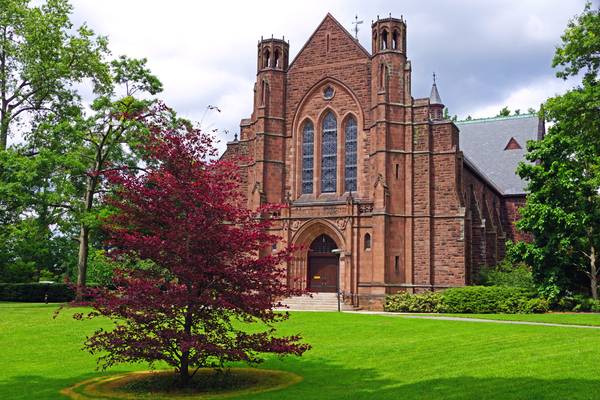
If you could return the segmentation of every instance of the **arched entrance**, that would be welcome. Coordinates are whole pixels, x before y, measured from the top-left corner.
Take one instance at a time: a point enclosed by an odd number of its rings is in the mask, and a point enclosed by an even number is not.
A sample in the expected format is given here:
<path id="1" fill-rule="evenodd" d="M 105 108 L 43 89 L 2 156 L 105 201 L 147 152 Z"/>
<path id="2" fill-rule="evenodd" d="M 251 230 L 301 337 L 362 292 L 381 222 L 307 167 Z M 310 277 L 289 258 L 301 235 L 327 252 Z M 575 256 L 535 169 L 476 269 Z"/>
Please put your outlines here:
<path id="1" fill-rule="evenodd" d="M 315 239 L 311 244 L 308 253 L 308 290 L 314 292 L 337 292 L 338 288 L 339 272 L 339 255 L 332 252 L 337 248 L 336 242 L 327 235 L 323 234 Z"/>

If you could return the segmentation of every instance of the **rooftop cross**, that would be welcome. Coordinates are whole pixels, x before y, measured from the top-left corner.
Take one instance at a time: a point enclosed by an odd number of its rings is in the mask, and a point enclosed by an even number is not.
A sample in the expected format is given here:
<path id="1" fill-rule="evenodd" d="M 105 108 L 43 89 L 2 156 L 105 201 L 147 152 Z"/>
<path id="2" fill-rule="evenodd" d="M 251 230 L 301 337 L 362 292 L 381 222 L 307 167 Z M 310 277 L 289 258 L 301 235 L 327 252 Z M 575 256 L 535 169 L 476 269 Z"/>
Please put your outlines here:
<path id="1" fill-rule="evenodd" d="M 358 35 L 359 29 L 358 25 L 363 23 L 363 21 L 361 19 L 359 22 L 357 14 L 355 17 L 355 21 L 351 23 L 355 26 L 354 27 L 355 38 L 358 42 Z"/>

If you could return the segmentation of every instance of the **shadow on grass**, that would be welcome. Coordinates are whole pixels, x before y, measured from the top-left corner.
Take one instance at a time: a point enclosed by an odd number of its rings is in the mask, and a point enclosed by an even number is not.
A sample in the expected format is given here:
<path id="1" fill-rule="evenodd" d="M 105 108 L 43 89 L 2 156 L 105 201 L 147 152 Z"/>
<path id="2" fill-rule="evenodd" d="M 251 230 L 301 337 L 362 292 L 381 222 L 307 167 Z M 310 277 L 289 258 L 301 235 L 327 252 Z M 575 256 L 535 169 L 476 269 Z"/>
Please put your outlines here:
<path id="1" fill-rule="evenodd" d="M 379 370 L 366 368 L 335 365 L 325 360 L 289 359 L 287 360 L 272 360 L 264 364 L 264 368 L 287 370 L 303 376 L 303 381 L 290 387 L 276 391 L 238 397 L 235 399 L 367 399 L 371 400 L 402 399 L 536 399 L 600 399 L 600 380 L 570 379 L 542 379 L 531 377 L 505 378 L 487 378 L 466 376 L 431 379 L 425 377 L 419 382 L 407 382 L 402 379 L 402 370 L 408 366 L 399 365 L 397 377 L 383 377 Z M 86 374 L 63 379 L 55 379 L 36 375 L 14 377 L 0 382 L 0 398 L 4 400 L 45 399 L 61 399 L 60 390 L 99 374 Z"/>

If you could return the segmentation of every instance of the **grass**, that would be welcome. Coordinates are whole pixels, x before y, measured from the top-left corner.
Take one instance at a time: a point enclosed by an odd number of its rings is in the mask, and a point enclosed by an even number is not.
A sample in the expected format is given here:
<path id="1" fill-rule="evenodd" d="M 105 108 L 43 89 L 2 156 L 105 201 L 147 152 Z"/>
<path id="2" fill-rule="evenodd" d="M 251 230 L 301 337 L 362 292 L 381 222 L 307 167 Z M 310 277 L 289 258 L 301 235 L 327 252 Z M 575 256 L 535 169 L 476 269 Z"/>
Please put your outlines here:
<path id="1" fill-rule="evenodd" d="M 493 324 L 412 319 L 396 317 L 339 313 L 293 313 L 290 320 L 279 326 L 282 334 L 300 332 L 314 348 L 302 357 L 270 358 L 260 368 L 289 371 L 304 377 L 300 383 L 278 391 L 235 397 L 241 399 L 560 399 L 600 399 L 600 379 L 597 374 L 597 365 L 600 358 L 600 330 L 536 326 Z M 147 369 L 146 365 L 124 365 L 105 373 L 94 371 L 95 359 L 80 349 L 85 335 L 108 323 L 97 320 L 76 321 L 70 318 L 71 309 L 52 320 L 55 305 L 0 303 L 0 399 L 59 399 L 61 389 L 90 378 L 121 372 Z"/>
<path id="2" fill-rule="evenodd" d="M 441 316 L 472 318 L 498 320 L 535 322 L 560 324 L 594 326 L 600 326 L 600 313 L 548 313 L 546 314 L 420 314 L 418 315 Z"/>

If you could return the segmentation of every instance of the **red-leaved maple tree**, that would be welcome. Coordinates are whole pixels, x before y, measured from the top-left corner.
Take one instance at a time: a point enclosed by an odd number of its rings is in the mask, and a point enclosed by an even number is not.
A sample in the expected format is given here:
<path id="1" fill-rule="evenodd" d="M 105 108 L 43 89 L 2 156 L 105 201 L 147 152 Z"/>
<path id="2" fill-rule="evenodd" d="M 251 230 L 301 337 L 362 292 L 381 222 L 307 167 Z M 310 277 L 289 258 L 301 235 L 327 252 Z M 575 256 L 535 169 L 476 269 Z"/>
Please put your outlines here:
<path id="1" fill-rule="evenodd" d="M 99 330 L 86 340 L 85 347 L 93 353 L 99 353 L 99 366 L 106 368 L 118 363 L 145 361 L 150 363 L 165 362 L 177 370 L 181 386 L 187 385 L 199 367 L 221 367 L 232 361 L 261 362 L 261 353 L 293 354 L 300 355 L 311 346 L 300 342 L 300 336 L 277 337 L 272 323 L 287 318 L 287 314 L 273 311 L 282 298 L 296 293 L 285 285 L 284 262 L 291 257 L 293 249 L 286 247 L 275 252 L 269 251 L 279 238 L 269 233 L 271 207 L 258 210 L 247 210 L 240 193 L 237 169 L 233 163 L 217 159 L 212 137 L 184 123 L 173 124 L 172 120 L 161 116 L 152 122 L 149 138 L 145 146 L 146 166 L 143 172 L 122 170 L 109 172 L 106 176 L 115 189 L 105 200 L 118 211 L 105 224 L 111 256 L 118 260 L 131 259 L 146 260 L 147 268 L 129 268 L 118 270 L 114 281 L 115 289 L 92 290 L 92 316 L 106 316 L 116 323 L 112 330 Z M 250 323 L 259 323 L 260 330 L 255 326 L 249 331 Z"/>

